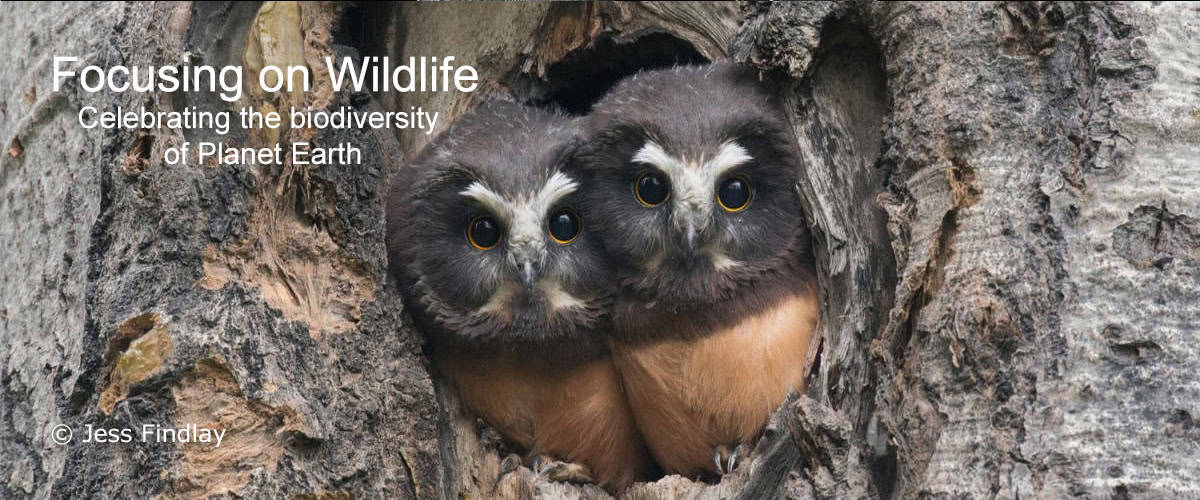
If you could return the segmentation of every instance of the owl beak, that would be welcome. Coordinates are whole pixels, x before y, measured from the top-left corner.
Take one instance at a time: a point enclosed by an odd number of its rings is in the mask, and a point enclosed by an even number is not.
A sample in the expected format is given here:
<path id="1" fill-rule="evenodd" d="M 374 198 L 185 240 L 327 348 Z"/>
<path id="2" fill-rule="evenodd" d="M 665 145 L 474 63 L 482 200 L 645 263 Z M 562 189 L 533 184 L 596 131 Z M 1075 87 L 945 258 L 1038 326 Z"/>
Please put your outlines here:
<path id="1" fill-rule="evenodd" d="M 528 291 L 532 292 L 536 289 L 538 278 L 540 273 L 539 266 L 531 260 L 527 259 L 522 261 L 518 264 L 522 282 Z"/>
<path id="2" fill-rule="evenodd" d="M 698 196 L 692 195 L 677 202 L 675 216 L 675 226 L 676 234 L 679 239 L 678 243 L 686 265 L 690 267 L 696 260 L 710 222 L 708 218 L 712 207 L 700 200 Z"/>
<path id="3" fill-rule="evenodd" d="M 696 252 L 696 245 L 697 231 L 693 222 L 688 222 L 685 232 L 685 249 L 689 257 L 694 256 Z"/>
<path id="4" fill-rule="evenodd" d="M 698 246 L 699 232 L 693 222 L 689 222 L 683 230 L 681 245 L 683 263 L 686 269 L 691 269 L 698 260 Z"/>

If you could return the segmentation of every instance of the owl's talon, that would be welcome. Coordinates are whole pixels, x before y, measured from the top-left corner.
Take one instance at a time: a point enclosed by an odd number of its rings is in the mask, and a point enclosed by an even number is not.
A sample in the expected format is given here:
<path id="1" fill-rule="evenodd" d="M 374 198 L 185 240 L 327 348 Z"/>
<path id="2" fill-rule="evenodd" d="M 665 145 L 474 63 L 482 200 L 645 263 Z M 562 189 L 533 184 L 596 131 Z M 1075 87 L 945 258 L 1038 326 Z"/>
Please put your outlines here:
<path id="1" fill-rule="evenodd" d="M 718 474 L 723 475 L 733 472 L 739 460 L 747 454 L 747 449 L 745 444 L 740 444 L 735 447 L 731 448 L 727 445 L 720 445 L 714 448 L 713 460 Z"/>
<path id="2" fill-rule="evenodd" d="M 539 455 L 533 459 L 533 471 L 538 475 L 555 482 L 564 482 L 580 484 L 591 483 L 595 482 L 587 466 L 581 464 L 564 462 L 543 455 Z"/>
<path id="3" fill-rule="evenodd" d="M 522 464 L 521 458 L 515 454 L 509 454 L 500 463 L 495 482 L 498 484 L 502 478 L 508 474 L 517 470 Z"/>
<path id="4" fill-rule="evenodd" d="M 747 456 L 749 451 L 747 446 L 744 442 L 735 447 L 730 457 L 728 469 L 731 471 L 735 469 L 739 460 L 743 459 Z"/>

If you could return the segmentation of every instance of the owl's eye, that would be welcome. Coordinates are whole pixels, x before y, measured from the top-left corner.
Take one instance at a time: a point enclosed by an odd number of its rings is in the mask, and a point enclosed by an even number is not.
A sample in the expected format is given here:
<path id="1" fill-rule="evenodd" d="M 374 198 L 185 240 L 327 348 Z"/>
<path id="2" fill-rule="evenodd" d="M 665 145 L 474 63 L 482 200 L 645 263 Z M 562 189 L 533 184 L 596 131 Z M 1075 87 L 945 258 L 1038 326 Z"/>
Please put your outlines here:
<path id="1" fill-rule="evenodd" d="M 639 202 L 648 207 L 655 207 L 660 205 L 666 201 L 669 196 L 670 190 L 668 182 L 664 177 L 657 173 L 651 172 L 641 174 L 635 181 L 634 186 L 635 196 Z"/>
<path id="2" fill-rule="evenodd" d="M 495 219 L 489 216 L 477 216 L 471 220 L 468 226 L 467 235 L 469 243 L 475 248 L 479 250 L 488 250 L 496 246 L 502 236 L 502 231 L 500 226 Z"/>
<path id="3" fill-rule="evenodd" d="M 719 203 L 724 210 L 731 212 L 736 212 L 741 210 L 748 206 L 752 196 L 752 191 L 750 183 L 745 177 L 740 176 L 736 176 L 727 179 L 722 182 L 718 188 L 717 197 Z"/>
<path id="4" fill-rule="evenodd" d="M 574 240 L 579 234 L 581 225 L 578 217 L 573 211 L 566 209 L 562 209 L 552 214 L 548 220 L 548 233 L 558 244 L 567 244 Z"/>

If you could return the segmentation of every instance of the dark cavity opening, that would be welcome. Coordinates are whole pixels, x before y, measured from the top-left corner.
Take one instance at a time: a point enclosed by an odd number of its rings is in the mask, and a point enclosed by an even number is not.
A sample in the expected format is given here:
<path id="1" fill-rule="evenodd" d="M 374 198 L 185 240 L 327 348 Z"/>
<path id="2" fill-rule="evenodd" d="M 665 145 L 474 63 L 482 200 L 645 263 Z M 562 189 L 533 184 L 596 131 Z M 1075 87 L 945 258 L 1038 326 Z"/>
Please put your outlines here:
<path id="1" fill-rule="evenodd" d="M 607 35 L 600 35 L 591 46 L 575 50 L 562 59 L 549 66 L 543 78 L 528 74 L 519 74 L 509 78 L 509 85 L 516 97 L 536 106 L 557 108 L 574 115 L 584 115 L 618 81 L 639 71 L 666 68 L 678 65 L 707 64 L 708 60 L 689 43 L 666 33 L 647 33 L 632 40 L 619 40 Z"/>
<path id="2" fill-rule="evenodd" d="M 335 26 L 334 39 L 344 40 L 352 47 L 359 51 L 362 57 L 386 55 L 386 46 L 385 41 L 391 37 L 404 36 L 403 30 L 395 28 L 394 4 L 390 2 L 369 2 L 354 4 L 347 8 L 340 23 Z M 397 46 L 402 46 L 402 39 Z"/>

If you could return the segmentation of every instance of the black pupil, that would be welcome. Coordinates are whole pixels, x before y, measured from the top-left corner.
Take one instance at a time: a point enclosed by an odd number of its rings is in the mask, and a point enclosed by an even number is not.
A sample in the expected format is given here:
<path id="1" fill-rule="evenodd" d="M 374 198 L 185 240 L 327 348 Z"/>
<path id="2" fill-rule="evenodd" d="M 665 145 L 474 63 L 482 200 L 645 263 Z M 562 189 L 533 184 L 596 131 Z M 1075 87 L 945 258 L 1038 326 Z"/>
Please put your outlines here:
<path id="1" fill-rule="evenodd" d="M 481 217 L 473 220 L 470 230 L 470 236 L 472 241 L 477 245 L 484 248 L 489 248 L 495 245 L 499 241 L 501 234 L 499 226 L 496 221 L 489 217 Z"/>
<path id="2" fill-rule="evenodd" d="M 666 181 L 660 176 L 656 174 L 646 174 L 639 179 L 637 185 L 638 194 L 643 202 L 650 205 L 657 205 L 663 202 L 667 197 L 669 191 Z"/>
<path id="3" fill-rule="evenodd" d="M 749 187 L 741 178 L 733 178 L 725 181 L 719 188 L 718 195 L 721 202 L 724 206 L 730 209 L 739 209 L 743 207 L 748 203 L 750 195 Z"/>
<path id="4" fill-rule="evenodd" d="M 549 219 L 549 230 L 552 236 L 560 241 L 568 241 L 574 238 L 579 232 L 579 225 L 577 217 L 573 213 L 564 210 L 553 214 Z"/>

